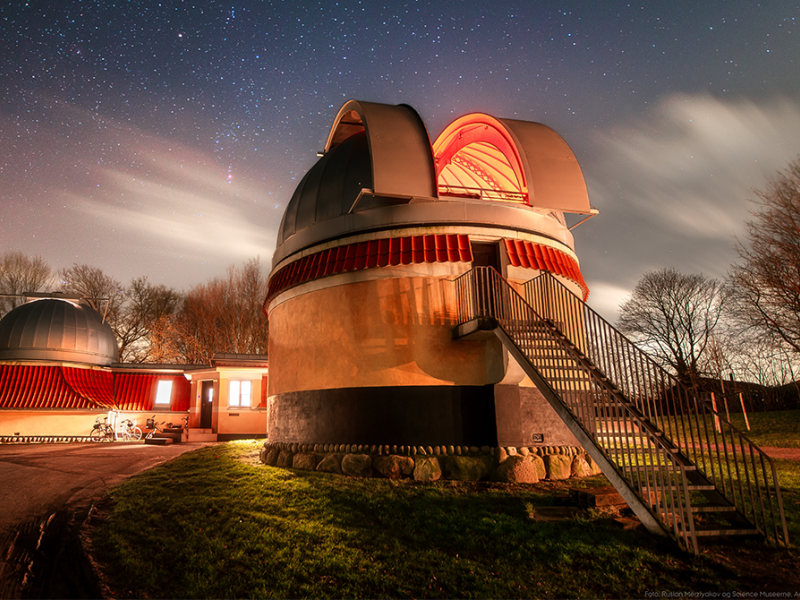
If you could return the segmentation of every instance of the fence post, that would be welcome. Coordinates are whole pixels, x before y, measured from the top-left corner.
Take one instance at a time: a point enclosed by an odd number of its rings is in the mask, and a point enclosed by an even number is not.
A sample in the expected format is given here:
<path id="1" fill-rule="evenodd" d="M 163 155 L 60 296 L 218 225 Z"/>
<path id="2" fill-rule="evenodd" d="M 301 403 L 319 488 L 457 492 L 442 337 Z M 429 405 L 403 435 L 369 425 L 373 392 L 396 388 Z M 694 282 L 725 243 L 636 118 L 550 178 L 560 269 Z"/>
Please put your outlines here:
<path id="1" fill-rule="evenodd" d="M 714 411 L 714 415 L 715 429 L 717 433 L 721 433 L 721 428 L 718 413 L 716 400 L 714 392 L 711 392 L 712 406 Z"/>
<path id="2" fill-rule="evenodd" d="M 743 396 L 742 392 L 740 392 L 739 397 L 740 397 L 740 401 L 746 425 L 748 431 L 750 431 L 750 428 L 749 421 L 743 400 Z"/>

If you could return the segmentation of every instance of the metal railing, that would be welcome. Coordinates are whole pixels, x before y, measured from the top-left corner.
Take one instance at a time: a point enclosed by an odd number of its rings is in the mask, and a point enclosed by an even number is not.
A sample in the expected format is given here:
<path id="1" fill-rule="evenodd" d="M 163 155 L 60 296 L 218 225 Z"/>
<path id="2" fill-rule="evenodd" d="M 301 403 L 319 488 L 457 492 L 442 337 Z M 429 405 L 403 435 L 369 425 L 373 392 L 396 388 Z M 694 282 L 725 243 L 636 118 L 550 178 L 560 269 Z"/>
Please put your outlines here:
<path id="1" fill-rule="evenodd" d="M 489 189 L 485 188 L 461 186 L 457 186 L 445 184 L 439 184 L 438 189 L 439 195 L 456 197 L 461 198 L 470 198 L 503 202 L 527 204 L 529 197 L 527 193 L 518 191 Z"/>
<path id="2" fill-rule="evenodd" d="M 524 286 L 525 299 L 492 268 L 477 267 L 455 280 L 459 324 L 480 318 L 495 321 L 576 420 L 600 452 L 648 508 L 651 514 L 684 546 L 697 552 L 696 514 L 722 510 L 742 526 L 727 529 L 728 533 L 757 532 L 779 543 L 788 544 L 788 532 L 775 468 L 772 460 L 695 393 L 674 378 L 551 275 L 547 272 Z"/>

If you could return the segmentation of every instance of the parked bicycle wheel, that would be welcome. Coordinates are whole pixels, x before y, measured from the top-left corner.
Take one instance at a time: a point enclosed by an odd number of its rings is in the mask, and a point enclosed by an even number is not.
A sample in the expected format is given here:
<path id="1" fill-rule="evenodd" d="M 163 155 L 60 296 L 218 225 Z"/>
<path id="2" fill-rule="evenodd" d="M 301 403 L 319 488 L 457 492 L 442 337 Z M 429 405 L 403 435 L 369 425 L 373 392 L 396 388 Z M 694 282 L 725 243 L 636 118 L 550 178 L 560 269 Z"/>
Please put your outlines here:
<path id="1" fill-rule="evenodd" d="M 141 440 L 142 436 L 142 431 L 138 426 L 129 431 L 130 438 L 135 441 L 137 441 Z"/>
<path id="2" fill-rule="evenodd" d="M 100 442 L 106 440 L 106 433 L 102 429 L 96 428 L 91 431 L 90 437 L 93 442 Z"/>

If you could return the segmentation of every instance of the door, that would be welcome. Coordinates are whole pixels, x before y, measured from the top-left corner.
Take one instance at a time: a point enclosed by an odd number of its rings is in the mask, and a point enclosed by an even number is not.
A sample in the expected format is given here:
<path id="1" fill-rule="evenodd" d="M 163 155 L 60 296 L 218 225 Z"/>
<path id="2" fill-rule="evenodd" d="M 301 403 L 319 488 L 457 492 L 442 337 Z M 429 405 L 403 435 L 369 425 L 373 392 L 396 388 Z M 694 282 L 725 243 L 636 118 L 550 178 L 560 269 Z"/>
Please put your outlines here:
<path id="1" fill-rule="evenodd" d="M 212 429 L 212 420 L 214 393 L 214 381 L 202 381 L 201 394 L 201 403 L 200 428 L 205 429 Z"/>
<path id="2" fill-rule="evenodd" d="M 499 307 L 498 288 L 498 282 L 494 274 L 482 268 L 476 275 L 475 284 L 475 302 L 479 317 L 497 317 L 496 311 Z M 500 259 L 500 252 L 499 243 L 472 242 L 471 247 L 473 258 L 473 267 L 491 267 L 498 273 L 502 274 Z"/>
<path id="3" fill-rule="evenodd" d="M 493 267 L 498 273 L 502 273 L 499 256 L 499 243 L 494 243 L 472 242 L 471 246 L 473 258 L 473 267 L 486 266 Z"/>

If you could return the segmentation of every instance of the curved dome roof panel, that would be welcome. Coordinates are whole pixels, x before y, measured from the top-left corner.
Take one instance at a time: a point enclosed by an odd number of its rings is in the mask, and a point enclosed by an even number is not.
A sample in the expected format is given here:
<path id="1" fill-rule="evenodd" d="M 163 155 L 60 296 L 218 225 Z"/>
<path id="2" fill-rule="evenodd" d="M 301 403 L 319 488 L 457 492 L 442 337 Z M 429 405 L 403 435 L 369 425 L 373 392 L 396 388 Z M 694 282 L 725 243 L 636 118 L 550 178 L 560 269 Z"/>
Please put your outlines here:
<path id="1" fill-rule="evenodd" d="M 118 351 L 115 336 L 109 325 L 103 322 L 99 314 L 89 306 L 60 299 L 42 299 L 27 303 L 9 312 L 0 322 L 0 360 L 53 360 L 77 362 L 98 365 L 108 365 L 117 360 Z"/>
<path id="2" fill-rule="evenodd" d="M 372 188 L 369 149 L 364 130 L 353 135 L 331 151 L 326 153 L 305 175 L 296 189 L 287 207 L 279 232 L 278 247 L 295 234 L 322 222 L 346 215 L 363 188 Z"/>
<path id="3" fill-rule="evenodd" d="M 340 216 L 349 212 L 356 199 L 363 189 L 369 189 L 373 188 L 372 172 L 370 166 L 369 145 L 366 135 L 363 131 L 353 135 L 338 147 L 335 152 L 329 153 L 329 159 L 325 165 L 323 179 L 324 185 L 320 188 L 316 205 L 315 221 L 319 222 Z"/>
<path id="4" fill-rule="evenodd" d="M 350 100 L 341 108 L 331 128 L 325 148 L 326 153 L 358 131 L 365 130 L 368 139 L 375 194 L 380 195 L 436 197 L 436 177 L 430 149 L 430 139 L 424 124 L 416 111 L 408 105 L 391 105 Z"/>
<path id="5" fill-rule="evenodd" d="M 528 203 L 533 206 L 558 210 L 565 212 L 588 214 L 592 212 L 584 177 L 578 161 L 568 144 L 557 132 L 543 124 L 509 119 L 498 119 L 516 139 L 528 177 L 530 198 Z"/>

